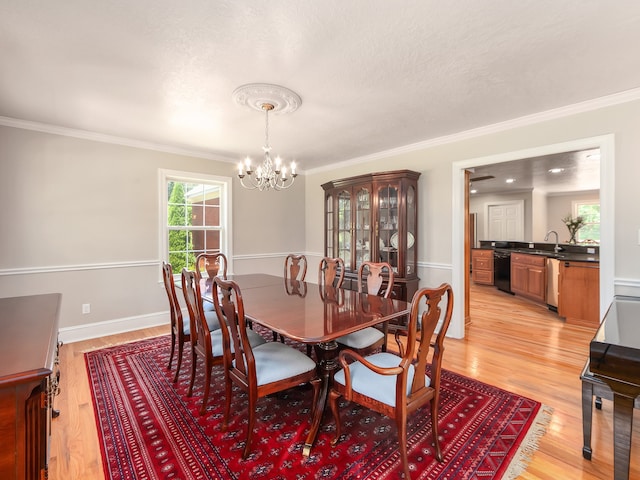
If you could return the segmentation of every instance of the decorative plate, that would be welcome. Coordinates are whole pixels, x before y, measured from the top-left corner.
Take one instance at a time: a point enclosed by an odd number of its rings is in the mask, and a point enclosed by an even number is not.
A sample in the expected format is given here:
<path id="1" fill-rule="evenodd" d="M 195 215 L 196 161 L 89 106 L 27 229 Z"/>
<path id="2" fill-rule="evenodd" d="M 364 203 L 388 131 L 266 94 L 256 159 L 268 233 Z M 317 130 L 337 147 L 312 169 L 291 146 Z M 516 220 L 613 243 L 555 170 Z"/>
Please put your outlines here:
<path id="1" fill-rule="evenodd" d="M 381 237 L 379 240 L 379 246 L 380 250 L 383 250 L 386 246 L 384 241 Z"/>
<path id="2" fill-rule="evenodd" d="M 398 233 L 396 232 L 391 236 L 390 241 L 390 245 L 394 248 L 398 249 Z M 407 249 L 411 248 L 414 244 L 415 239 L 412 233 L 408 232 L 407 235 Z"/>

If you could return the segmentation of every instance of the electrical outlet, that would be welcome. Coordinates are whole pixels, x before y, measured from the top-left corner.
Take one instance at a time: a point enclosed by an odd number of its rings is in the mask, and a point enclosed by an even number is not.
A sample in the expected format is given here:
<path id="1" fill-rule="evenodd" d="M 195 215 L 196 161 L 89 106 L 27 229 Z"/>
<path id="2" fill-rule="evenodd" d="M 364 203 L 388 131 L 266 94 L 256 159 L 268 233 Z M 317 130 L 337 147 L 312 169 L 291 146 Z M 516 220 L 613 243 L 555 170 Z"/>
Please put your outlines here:
<path id="1" fill-rule="evenodd" d="M 587 249 L 587 253 L 590 254 L 595 254 L 595 248 L 589 248 L 589 246 Z"/>
<path id="2" fill-rule="evenodd" d="M 529 248 L 532 249 L 534 248 L 534 243 L 529 243 Z"/>
<path id="3" fill-rule="evenodd" d="M 89 314 L 91 310 L 91 308 L 90 304 L 82 304 L 82 313 L 85 314 Z"/>
<path id="4" fill-rule="evenodd" d="M 491 246 L 494 247 L 495 247 L 495 242 L 491 242 Z M 639 239 L 640 237 L 640 232 L 639 234 Z"/>

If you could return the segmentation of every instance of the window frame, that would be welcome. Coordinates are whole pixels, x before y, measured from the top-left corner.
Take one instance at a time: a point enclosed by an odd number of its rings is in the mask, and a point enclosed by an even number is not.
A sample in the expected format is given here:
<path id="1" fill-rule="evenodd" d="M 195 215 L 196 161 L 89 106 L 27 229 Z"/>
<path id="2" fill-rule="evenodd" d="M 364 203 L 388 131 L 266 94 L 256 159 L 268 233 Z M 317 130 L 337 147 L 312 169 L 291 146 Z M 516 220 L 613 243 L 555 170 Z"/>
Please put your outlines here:
<path id="1" fill-rule="evenodd" d="M 601 204 L 600 200 L 577 200 L 572 202 L 573 217 L 575 218 L 580 215 L 579 211 L 581 206 L 592 206 L 597 205 L 601 210 Z M 582 228 L 577 231 L 576 238 L 577 243 L 584 243 L 586 239 L 581 238 L 581 231 L 583 230 Z M 597 222 L 586 222 L 585 225 L 598 225 L 598 229 L 601 237 L 601 221 Z M 600 238 L 597 244 L 593 245 L 600 245 Z"/>
<path id="2" fill-rule="evenodd" d="M 228 274 L 233 272 L 232 219 L 232 177 L 227 177 L 193 172 L 159 169 L 158 173 L 159 213 L 159 242 L 160 262 L 168 261 L 169 255 L 168 234 L 169 230 L 168 221 L 168 201 L 167 194 L 169 181 L 200 184 L 218 184 L 220 188 L 220 251 L 224 253 L 228 262 Z M 182 272 L 174 272 L 174 276 L 178 276 Z"/>

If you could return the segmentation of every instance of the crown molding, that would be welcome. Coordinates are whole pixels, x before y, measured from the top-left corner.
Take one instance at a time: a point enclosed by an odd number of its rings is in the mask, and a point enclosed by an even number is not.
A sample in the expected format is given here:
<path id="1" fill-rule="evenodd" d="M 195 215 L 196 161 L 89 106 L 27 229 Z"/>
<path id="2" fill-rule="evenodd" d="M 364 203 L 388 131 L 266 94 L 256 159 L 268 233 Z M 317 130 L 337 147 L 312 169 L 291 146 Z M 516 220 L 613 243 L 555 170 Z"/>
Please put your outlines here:
<path id="1" fill-rule="evenodd" d="M 531 125 L 612 106 L 640 100 L 640 87 L 622 92 L 586 101 L 517 118 L 449 135 L 443 136 L 364 156 L 355 158 L 316 168 L 306 170 L 307 175 L 332 170 L 338 167 L 350 166 L 421 150 L 505 131 L 512 129 Z"/>
<path id="2" fill-rule="evenodd" d="M 346 160 L 329 165 L 302 171 L 299 173 L 312 174 L 327 171 L 340 167 L 365 163 L 380 159 L 451 143 L 517 128 L 629 102 L 640 100 L 640 87 L 610 95 L 493 124 L 407 145 L 400 147 Z M 107 143 L 180 155 L 232 163 L 237 163 L 237 158 L 226 157 L 201 150 L 194 150 L 156 143 L 143 141 L 54 125 L 38 122 L 17 119 L 0 115 L 0 125 L 17 128 Z"/>
<path id="3" fill-rule="evenodd" d="M 12 118 L 10 117 L 0 116 L 0 125 L 34 131 L 106 143 L 167 153 L 192 157 L 234 163 L 238 160 L 204 151 L 177 147 L 163 144 L 104 134 L 43 123 Z"/>

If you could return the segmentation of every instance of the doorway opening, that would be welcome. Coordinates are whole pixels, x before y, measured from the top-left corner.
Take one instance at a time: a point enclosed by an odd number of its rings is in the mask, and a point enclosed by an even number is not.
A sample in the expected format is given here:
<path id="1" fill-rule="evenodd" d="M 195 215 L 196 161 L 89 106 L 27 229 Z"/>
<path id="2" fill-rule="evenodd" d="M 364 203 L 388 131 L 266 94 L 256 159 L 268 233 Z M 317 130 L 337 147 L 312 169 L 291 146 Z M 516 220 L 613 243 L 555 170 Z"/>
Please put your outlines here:
<path id="1" fill-rule="evenodd" d="M 453 162 L 452 167 L 452 194 L 453 198 L 452 217 L 452 283 L 455 297 L 464 300 L 457 302 L 458 307 L 454 311 L 450 328 L 450 335 L 455 338 L 463 338 L 465 323 L 465 305 L 468 305 L 469 285 L 468 267 L 465 263 L 465 235 L 467 234 L 466 225 L 468 225 L 466 205 L 468 205 L 467 170 L 475 167 L 518 160 L 559 153 L 596 148 L 600 148 L 600 205 L 601 213 L 600 274 L 600 319 L 613 298 L 614 286 L 613 272 L 614 250 L 614 220 L 613 216 L 614 202 L 614 135 L 606 135 L 544 146 L 485 157 Z"/>

